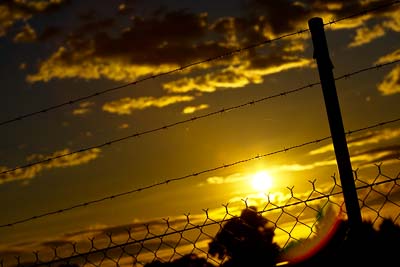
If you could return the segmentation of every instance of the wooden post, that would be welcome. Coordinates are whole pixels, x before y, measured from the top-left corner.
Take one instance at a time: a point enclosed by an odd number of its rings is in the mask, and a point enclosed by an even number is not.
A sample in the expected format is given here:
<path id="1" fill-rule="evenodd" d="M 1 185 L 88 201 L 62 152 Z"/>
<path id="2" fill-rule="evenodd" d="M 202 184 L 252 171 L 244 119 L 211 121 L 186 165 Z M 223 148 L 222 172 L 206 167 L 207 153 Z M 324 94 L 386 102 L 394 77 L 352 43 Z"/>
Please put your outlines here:
<path id="1" fill-rule="evenodd" d="M 348 148 L 342 120 L 338 97 L 337 95 L 334 76 L 332 71 L 333 67 L 329 54 L 327 42 L 324 30 L 323 20 L 317 16 L 308 21 L 309 28 L 311 33 L 314 50 L 313 58 L 316 59 L 328 118 L 331 134 L 343 192 L 345 204 L 347 212 L 349 225 L 352 229 L 356 228 L 362 223 L 362 219 L 359 205 Z"/>

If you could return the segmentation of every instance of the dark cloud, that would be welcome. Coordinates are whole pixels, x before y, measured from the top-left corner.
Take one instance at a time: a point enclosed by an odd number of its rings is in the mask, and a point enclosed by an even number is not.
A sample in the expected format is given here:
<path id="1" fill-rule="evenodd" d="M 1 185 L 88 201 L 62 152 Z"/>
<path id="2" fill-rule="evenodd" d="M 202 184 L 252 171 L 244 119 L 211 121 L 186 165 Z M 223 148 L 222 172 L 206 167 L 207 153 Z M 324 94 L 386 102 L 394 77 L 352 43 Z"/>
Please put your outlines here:
<path id="1" fill-rule="evenodd" d="M 362 135 L 356 136 L 350 136 L 347 141 L 348 144 L 354 143 L 361 142 L 368 140 L 374 137 L 379 135 L 379 133 L 377 132 L 368 132 Z"/>
<path id="2" fill-rule="evenodd" d="M 23 26 L 20 32 L 15 35 L 13 41 L 17 43 L 27 43 L 36 41 L 37 37 L 37 35 L 34 29 L 28 24 L 27 24 Z"/>
<path id="3" fill-rule="evenodd" d="M 62 27 L 54 26 L 50 26 L 46 28 L 45 28 L 41 34 L 39 35 L 38 40 L 44 42 L 56 37 L 61 36 L 63 32 L 63 28 Z"/>
<path id="4" fill-rule="evenodd" d="M 134 5 L 134 1 L 125 1 L 125 2 L 120 4 L 118 7 L 118 14 L 121 15 L 129 15 L 133 14 L 135 10 Z"/>
<path id="5" fill-rule="evenodd" d="M 366 9 L 372 8 L 377 6 L 376 1 L 362 1 L 356 0 L 342 1 L 334 0 L 324 1 L 320 0 L 298 1 L 285 0 L 281 1 L 267 0 L 252 0 L 248 2 L 247 7 L 253 15 L 260 18 L 260 26 L 270 29 L 273 35 L 277 35 L 302 29 L 307 28 L 307 20 L 315 16 L 326 16 L 332 20 L 348 16 Z M 374 16 L 381 15 L 389 10 L 377 10 L 374 14 Z M 379 1 L 381 5 L 392 1 Z"/>
<path id="6" fill-rule="evenodd" d="M 270 0 L 266 1 L 260 0 L 253 0 L 249 2 L 249 8 L 259 19 L 259 26 L 262 28 L 269 28 L 272 34 L 276 35 L 282 33 L 291 31 L 296 30 L 299 24 L 302 25 L 305 19 L 310 17 L 311 13 L 311 8 L 309 4 L 304 4 L 300 1 L 296 1 L 296 2 L 288 0 L 280 1 L 276 1 Z"/>
<path id="7" fill-rule="evenodd" d="M 34 74 L 27 79 L 30 81 L 45 81 L 55 78 L 65 78 L 66 73 L 71 77 L 77 77 L 89 79 L 104 77 L 114 80 L 131 80 L 139 76 L 166 71 L 198 60 L 226 53 L 230 49 L 223 45 L 209 39 L 209 27 L 206 14 L 193 14 L 183 10 L 166 12 L 161 16 L 153 16 L 148 18 L 136 17 L 119 34 L 115 32 L 109 33 L 105 31 L 104 26 L 111 26 L 114 22 L 110 19 L 82 25 L 81 29 L 71 34 L 64 45 L 47 60 L 41 63 L 38 74 Z M 93 35 L 90 30 L 102 29 Z M 126 73 L 117 70 L 124 69 Z"/>
<path id="8" fill-rule="evenodd" d="M 363 161 L 363 165 L 380 162 L 382 162 L 400 159 L 400 145 L 392 145 L 388 146 L 383 146 L 354 153 L 353 156 L 367 156 L 367 161 L 366 159 L 364 163 Z M 368 157 L 370 157 L 369 161 Z"/>
<path id="9" fill-rule="evenodd" d="M 17 22 L 30 20 L 31 18 L 40 14 L 49 14 L 58 11 L 62 7 L 70 3 L 70 0 L 51 1 L 53 0 L 40 0 L 34 1 L 22 0 L 18 1 L 14 0 L 4 0 L 0 2 L 0 37 L 4 36 L 8 33 L 9 29 L 13 27 Z"/>
<path id="10" fill-rule="evenodd" d="M 78 18 L 84 21 L 89 21 L 95 19 L 97 17 L 97 13 L 95 9 L 91 8 L 91 9 L 81 12 L 78 14 Z"/>
<path id="11" fill-rule="evenodd" d="M 183 64 L 188 62 L 193 58 L 199 58 L 200 56 L 198 51 L 202 51 L 202 55 L 212 53 L 210 54 L 215 55 L 223 50 L 214 43 L 196 43 L 201 39 L 206 37 L 207 29 L 207 16 L 204 14 L 192 14 L 182 10 L 180 11 L 173 11 L 165 14 L 161 17 L 154 17 L 147 19 L 137 17 L 132 21 L 132 25 L 128 28 L 117 38 L 113 38 L 104 33 L 100 34 L 95 37 L 94 56 L 107 57 L 118 57 L 123 56 L 133 62 L 139 64 L 145 64 L 174 63 Z"/>
<path id="12" fill-rule="evenodd" d="M 28 76 L 27 81 L 32 82 L 70 78 L 93 79 L 104 78 L 119 81 L 132 81 L 142 76 L 153 75 L 169 71 L 194 62 L 227 54 L 240 47 L 244 47 L 291 32 L 307 28 L 307 20 L 314 16 L 320 16 L 331 19 L 346 16 L 374 6 L 375 2 L 341 1 L 321 1 L 317 0 L 307 1 L 269 1 L 251 0 L 245 7 L 245 16 L 237 17 L 220 17 L 211 22 L 207 13 L 194 14 L 184 9 L 174 11 L 161 6 L 148 16 L 131 16 L 129 22 L 125 16 L 118 16 L 118 12 L 135 6 L 123 2 L 111 12 L 117 16 L 102 18 L 92 12 L 87 13 L 83 23 L 68 35 L 66 42 L 47 59 L 40 63 L 38 71 Z M 249 68 L 259 68 L 280 62 L 284 66 L 280 70 L 280 65 L 275 65 L 277 72 L 290 68 L 311 66 L 298 59 L 288 56 L 286 52 L 301 52 L 305 50 L 304 37 L 299 35 L 283 40 L 274 48 L 276 53 L 275 58 L 262 57 L 260 50 L 249 49 L 240 54 L 251 61 Z M 366 15 L 341 22 L 336 28 L 358 28 L 373 15 Z M 235 57 L 225 57 L 223 61 L 213 61 L 202 66 L 223 65 L 227 68 L 234 62 Z M 254 81 L 242 82 L 242 78 L 234 78 L 242 83 L 227 86 L 231 88 L 240 87 Z M 384 11 L 373 14 L 382 15 Z M 367 44 L 372 38 L 364 40 Z M 258 83 L 262 80 L 257 78 Z"/>
<path id="13" fill-rule="evenodd" d="M 34 1 L 24 0 L 19 1 L 13 0 L 3 0 L 1 4 L 4 5 L 10 9 L 10 10 L 18 12 L 23 12 L 27 14 L 49 13 L 57 10 L 64 5 L 70 3 L 70 0 L 50 1 L 52 0 L 38 0 Z"/>
<path id="14" fill-rule="evenodd" d="M 88 34 L 97 32 L 99 31 L 103 31 L 114 26 L 115 24 L 115 19 L 113 18 L 103 18 L 105 19 L 101 19 L 94 21 L 86 22 L 81 25 L 80 26 L 74 33 L 75 36 L 84 36 Z"/>

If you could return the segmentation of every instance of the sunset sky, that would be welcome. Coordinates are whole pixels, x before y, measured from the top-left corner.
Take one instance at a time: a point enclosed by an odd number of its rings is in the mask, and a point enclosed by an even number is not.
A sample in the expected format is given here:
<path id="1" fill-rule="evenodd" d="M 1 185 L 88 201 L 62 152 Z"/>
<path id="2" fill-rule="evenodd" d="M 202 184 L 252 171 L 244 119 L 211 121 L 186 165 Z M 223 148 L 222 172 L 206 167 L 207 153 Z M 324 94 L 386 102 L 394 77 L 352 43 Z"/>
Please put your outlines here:
<path id="1" fill-rule="evenodd" d="M 29 249 L 46 241 L 63 239 L 67 233 L 85 232 L 89 229 L 140 223 L 187 214 L 204 214 L 203 209 L 216 209 L 227 203 L 239 202 L 244 198 L 261 204 L 267 194 L 288 194 L 288 187 L 301 194 L 311 190 L 310 181 L 315 181 L 322 189 L 338 172 L 331 140 L 317 141 L 330 136 L 330 132 L 316 66 L 307 21 L 313 17 L 321 17 L 325 23 L 339 20 L 325 27 L 335 77 L 350 74 L 348 78 L 337 80 L 336 84 L 345 131 L 353 131 L 400 118 L 400 64 L 396 63 L 354 74 L 359 70 L 400 60 L 400 3 L 358 16 L 352 15 L 392 1 L 358 0 L 340 1 L 304 0 L 296 1 L 226 0 L 210 1 L 150 0 L 81 1 L 71 0 L 1 0 L 0 5 L 0 139 L 0 252 L 26 245 Z M 347 138 L 353 169 L 360 168 L 364 180 L 374 179 L 377 172 L 375 164 L 381 164 L 385 171 L 394 175 L 399 172 L 400 142 L 400 121 L 350 134 Z M 96 203 L 20 223 L 15 223 L 32 217 L 103 199 Z M 263 174 L 268 173 L 271 182 L 264 187 L 254 179 L 267 179 Z"/>

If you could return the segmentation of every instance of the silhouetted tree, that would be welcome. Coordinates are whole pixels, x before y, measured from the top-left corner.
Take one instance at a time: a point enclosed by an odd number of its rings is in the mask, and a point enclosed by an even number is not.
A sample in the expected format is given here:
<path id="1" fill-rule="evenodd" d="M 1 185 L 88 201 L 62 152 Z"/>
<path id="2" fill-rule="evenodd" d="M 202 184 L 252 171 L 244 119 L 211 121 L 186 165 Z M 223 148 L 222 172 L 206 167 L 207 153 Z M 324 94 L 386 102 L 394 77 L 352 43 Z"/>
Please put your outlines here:
<path id="1" fill-rule="evenodd" d="M 215 266 L 207 262 L 208 261 L 204 258 L 198 257 L 197 255 L 192 253 L 193 254 L 189 254 L 182 256 L 182 257 L 170 262 L 162 262 L 158 260 L 146 264 L 145 267 L 197 267 L 215 267 Z"/>
<path id="2" fill-rule="evenodd" d="M 275 266 L 276 261 L 280 252 L 279 246 L 273 242 L 274 232 L 273 228 L 267 226 L 268 220 L 259 214 L 255 207 L 248 207 L 242 211 L 241 215 L 232 219 L 225 223 L 225 224 L 209 244 L 209 253 L 214 256 L 216 256 L 221 260 L 228 256 L 228 260 L 221 266 L 228 267 L 237 267 L 250 266 L 254 267 L 261 266 L 266 267 L 271 266 Z"/>

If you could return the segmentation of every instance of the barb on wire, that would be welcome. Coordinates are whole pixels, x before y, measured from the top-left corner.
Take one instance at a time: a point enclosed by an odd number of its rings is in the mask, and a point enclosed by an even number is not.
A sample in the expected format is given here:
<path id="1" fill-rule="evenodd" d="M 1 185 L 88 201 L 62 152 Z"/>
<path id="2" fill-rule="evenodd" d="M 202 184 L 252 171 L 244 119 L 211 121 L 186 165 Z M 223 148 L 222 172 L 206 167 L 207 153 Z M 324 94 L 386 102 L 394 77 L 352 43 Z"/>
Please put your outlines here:
<path id="1" fill-rule="evenodd" d="M 36 161 L 27 164 L 4 170 L 0 172 L 0 180 L 2 175 L 13 172 L 18 170 L 28 168 L 40 164 L 48 163 L 54 160 L 76 154 L 85 152 L 94 149 L 101 148 L 133 138 L 139 137 L 144 135 L 153 133 L 174 127 L 183 124 L 206 118 L 226 112 L 238 109 L 268 100 L 275 98 L 284 96 L 304 90 L 315 86 L 320 84 L 320 82 L 315 82 L 297 88 L 282 92 L 262 98 L 226 108 L 199 116 L 179 121 L 155 128 L 132 134 L 119 138 L 107 141 L 103 143 L 83 148 L 77 150 Z M 358 74 L 375 69 L 394 64 L 400 62 L 400 59 L 389 62 L 357 70 L 353 72 L 342 75 L 334 79 L 337 80 L 346 79 Z"/>
<path id="2" fill-rule="evenodd" d="M 269 44 L 276 41 L 304 33 L 309 31 L 309 29 L 300 29 L 300 30 L 282 35 L 272 39 L 268 39 L 242 47 L 238 48 L 216 56 L 201 60 L 196 61 L 172 70 L 149 76 L 124 84 L 106 89 L 84 96 L 73 99 L 29 113 L 6 120 L 0 122 L 0 127 L 5 125 L 54 110 L 66 106 L 81 102 L 101 95 L 115 91 L 150 80 L 182 71 L 198 65 L 218 60 L 256 48 Z M 345 20 L 350 19 L 380 10 L 400 3 L 400 0 L 397 0 L 358 12 L 326 23 L 323 25 L 331 25 Z"/>
<path id="3" fill-rule="evenodd" d="M 203 174 L 212 172 L 237 165 L 242 164 L 247 162 L 281 153 L 307 146 L 312 144 L 316 144 L 326 140 L 331 139 L 331 135 L 323 138 L 317 139 L 300 144 L 267 153 L 262 155 L 258 154 L 255 156 L 249 158 L 207 169 L 197 172 L 178 177 L 167 179 L 163 181 L 139 188 L 134 189 L 116 194 L 107 196 L 97 199 L 83 203 L 77 204 L 73 206 L 52 211 L 31 217 L 0 225 L 0 228 L 9 227 L 37 219 L 45 217 L 52 215 L 59 214 L 68 211 L 81 207 L 85 207 L 93 204 L 105 201 L 140 192 L 145 190 L 174 182 L 188 179 Z M 382 126 L 400 121 L 400 118 L 382 122 L 362 128 L 355 130 L 346 132 L 346 135 L 355 133 Z"/>

